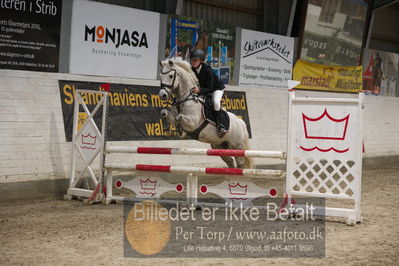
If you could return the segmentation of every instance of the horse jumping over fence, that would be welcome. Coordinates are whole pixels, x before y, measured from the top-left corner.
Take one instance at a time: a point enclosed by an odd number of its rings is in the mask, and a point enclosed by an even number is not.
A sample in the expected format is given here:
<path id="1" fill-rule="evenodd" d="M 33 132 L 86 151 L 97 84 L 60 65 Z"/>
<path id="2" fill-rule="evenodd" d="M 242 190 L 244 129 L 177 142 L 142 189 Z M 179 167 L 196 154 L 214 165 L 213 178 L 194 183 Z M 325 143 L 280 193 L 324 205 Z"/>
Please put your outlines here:
<path id="1" fill-rule="evenodd" d="M 178 129 L 180 137 L 196 139 L 202 142 L 209 143 L 213 149 L 224 149 L 245 150 L 249 150 L 249 136 L 245 122 L 232 113 L 227 112 L 230 119 L 230 130 L 221 138 L 218 137 L 215 127 L 206 120 L 202 115 L 203 103 L 203 99 L 197 95 L 192 93 L 191 89 L 197 85 L 198 81 L 194 73 L 192 72 L 190 64 L 178 58 L 170 60 L 165 60 L 160 63 L 162 68 L 160 73 L 161 87 L 159 95 L 162 99 L 168 99 L 174 97 L 171 110 L 163 109 L 161 112 L 161 118 L 168 124 Z M 236 166 L 239 168 L 253 168 L 253 166 L 251 158 L 241 157 L 235 157 Z M 235 167 L 233 158 L 229 156 L 221 156 L 222 159 L 230 169 Z"/>

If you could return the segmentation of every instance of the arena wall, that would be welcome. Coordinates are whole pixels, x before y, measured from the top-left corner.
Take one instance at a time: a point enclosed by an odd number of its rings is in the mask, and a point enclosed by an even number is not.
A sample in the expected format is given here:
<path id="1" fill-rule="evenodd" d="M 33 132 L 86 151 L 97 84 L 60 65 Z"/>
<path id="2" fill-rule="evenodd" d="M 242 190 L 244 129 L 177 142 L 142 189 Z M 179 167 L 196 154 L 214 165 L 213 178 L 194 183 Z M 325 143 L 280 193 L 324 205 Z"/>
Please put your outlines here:
<path id="1" fill-rule="evenodd" d="M 26 71 L 0 70 L 0 200 L 4 199 L 30 197 L 65 192 L 67 181 L 70 173 L 71 155 L 71 143 L 65 142 L 65 137 L 60 98 L 58 80 L 88 81 L 158 86 L 160 81 L 100 77 L 65 74 L 43 73 Z M 288 107 L 288 92 L 284 90 L 236 87 L 228 85 L 227 90 L 242 91 L 246 92 L 252 132 L 251 148 L 259 150 L 286 150 Z M 394 157 L 399 156 L 399 97 L 365 96 L 364 141 L 365 150 L 364 157 L 370 159 L 389 156 Z M 124 162 L 133 161 L 137 162 L 180 165 L 215 166 L 225 167 L 221 159 L 212 157 L 173 156 L 166 162 L 164 156 L 146 156 L 140 155 L 120 156 L 107 157 L 113 161 Z M 151 141 L 119 142 L 117 145 L 171 147 L 209 148 L 210 145 L 191 140 L 174 141 Z M 270 159 L 256 159 L 255 165 L 278 164 L 282 161 Z M 319 95 L 318 91 L 310 94 Z"/>

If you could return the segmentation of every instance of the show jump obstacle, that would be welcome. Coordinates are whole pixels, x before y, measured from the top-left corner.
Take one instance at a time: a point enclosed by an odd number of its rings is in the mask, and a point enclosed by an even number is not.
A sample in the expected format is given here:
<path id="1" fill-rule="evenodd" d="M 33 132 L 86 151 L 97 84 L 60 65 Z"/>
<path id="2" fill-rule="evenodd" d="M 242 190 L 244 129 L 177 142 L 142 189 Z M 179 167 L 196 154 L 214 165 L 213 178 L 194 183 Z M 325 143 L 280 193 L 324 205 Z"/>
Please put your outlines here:
<path id="1" fill-rule="evenodd" d="M 107 92 L 84 90 L 76 90 L 74 97 L 75 101 L 74 106 L 72 143 L 72 163 L 70 180 L 66 198 L 70 199 L 73 196 L 86 198 L 90 198 L 93 194 L 93 187 L 98 190 L 101 186 L 100 185 L 102 178 L 103 170 L 99 171 L 99 175 L 97 178 L 92 167 L 96 163 L 95 159 L 99 160 L 97 170 L 102 169 L 104 161 L 103 153 L 105 141 L 105 132 L 107 109 Z M 92 108 L 90 112 L 81 95 L 92 97 L 97 100 L 97 104 Z M 84 178 L 87 171 L 90 179 Z M 86 189 L 81 188 L 84 181 Z"/>
<path id="2" fill-rule="evenodd" d="M 199 206 L 209 204 L 198 200 L 198 193 L 205 195 L 212 192 L 228 201 L 240 201 L 248 203 L 255 198 L 263 196 L 276 197 L 278 191 L 274 188 L 262 188 L 252 183 L 251 178 L 267 178 L 271 176 L 286 177 L 285 193 L 289 197 L 305 197 L 341 200 L 350 200 L 353 207 L 349 208 L 337 207 L 317 207 L 315 212 L 321 215 L 343 217 L 350 225 L 361 221 L 360 210 L 361 190 L 363 123 L 363 108 L 364 94 L 360 93 L 354 98 L 323 98 L 298 95 L 294 89 L 289 92 L 289 110 L 287 152 L 275 151 L 196 149 L 174 148 L 128 147 L 105 146 L 106 102 L 106 92 L 77 90 L 75 99 L 72 172 L 68 197 L 77 196 L 101 200 L 103 176 L 105 171 L 106 195 L 104 201 L 108 203 L 114 200 L 125 200 L 126 197 L 114 196 L 113 189 L 125 188 L 134 192 L 137 198 L 160 198 L 165 192 L 174 191 L 178 193 L 186 192 L 186 203 Z M 215 168 L 205 167 L 140 164 L 110 162 L 104 159 L 106 155 L 118 153 L 138 154 L 220 156 L 271 158 L 286 160 L 286 172 L 279 170 Z M 225 181 L 215 186 L 203 184 L 198 185 L 198 176 L 216 175 L 225 177 Z M 93 93 L 102 97 L 91 113 L 83 100 L 82 94 Z M 167 177 L 161 178 L 164 174 L 183 174 L 187 176 L 186 183 L 171 184 L 166 181 Z M 134 172 L 136 176 L 128 180 L 119 178 L 114 180 L 113 171 Z M 91 166 L 97 159 L 100 163 L 100 170 L 97 179 Z M 78 129 L 78 117 L 86 119 L 82 126 Z M 87 178 L 82 178 L 87 170 L 92 184 L 87 184 Z M 87 189 L 78 188 L 80 182 L 86 181 Z M 101 117 L 97 117 L 96 123 L 94 117 L 102 106 Z M 80 169 L 78 165 L 77 158 L 81 159 Z"/>

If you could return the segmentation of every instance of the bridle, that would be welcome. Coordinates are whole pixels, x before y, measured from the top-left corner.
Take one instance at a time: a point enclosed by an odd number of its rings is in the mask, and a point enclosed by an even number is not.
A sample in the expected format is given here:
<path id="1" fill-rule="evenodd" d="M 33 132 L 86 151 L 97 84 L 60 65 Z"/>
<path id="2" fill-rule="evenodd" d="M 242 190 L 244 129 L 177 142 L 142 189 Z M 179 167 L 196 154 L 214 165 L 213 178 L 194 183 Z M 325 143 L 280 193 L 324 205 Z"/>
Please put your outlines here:
<path id="1" fill-rule="evenodd" d="M 169 90 L 165 91 L 168 93 L 168 97 L 170 97 L 173 93 L 174 95 L 174 91 L 179 88 L 180 84 L 178 87 L 174 88 L 175 80 L 176 82 L 176 77 L 180 75 L 179 74 L 175 69 L 168 69 L 170 70 L 163 72 L 165 71 L 161 70 L 161 74 L 165 75 L 171 73 L 173 70 L 174 72 L 173 79 L 171 84 L 170 85 L 168 84 L 161 83 L 161 88 L 168 88 Z"/>
<path id="2" fill-rule="evenodd" d="M 175 80 L 176 82 L 176 77 L 180 75 L 179 74 L 175 69 L 170 69 L 166 71 L 161 70 L 161 74 L 165 75 L 170 73 L 173 72 L 174 72 L 172 83 L 170 85 L 168 84 L 161 83 L 161 88 L 167 88 L 169 89 L 165 91 L 167 92 L 169 98 L 173 95 L 178 88 L 179 88 L 180 84 L 175 88 L 174 89 Z M 190 93 L 185 99 L 178 101 L 176 101 L 176 98 L 173 98 L 173 100 L 172 105 L 177 106 L 187 101 L 194 100 L 198 101 L 198 95 L 194 94 L 190 91 Z"/>

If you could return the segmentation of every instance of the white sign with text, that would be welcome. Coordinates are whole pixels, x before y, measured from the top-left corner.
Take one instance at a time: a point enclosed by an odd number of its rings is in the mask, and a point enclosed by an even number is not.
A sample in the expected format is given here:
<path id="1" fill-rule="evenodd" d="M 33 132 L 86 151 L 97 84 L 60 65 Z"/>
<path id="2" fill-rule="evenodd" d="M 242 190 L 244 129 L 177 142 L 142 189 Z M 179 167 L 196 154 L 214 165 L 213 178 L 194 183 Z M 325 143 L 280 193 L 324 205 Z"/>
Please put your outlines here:
<path id="1" fill-rule="evenodd" d="M 294 47 L 294 38 L 278 35 L 242 29 L 241 32 L 241 45 L 239 77 L 239 85 L 242 86 L 262 87 L 271 88 L 287 88 L 287 81 L 292 79 L 292 74 Z"/>
<path id="2" fill-rule="evenodd" d="M 122 77 L 148 79 L 157 79 L 157 69 L 160 14 L 136 9 L 95 2 L 76 0 L 73 5 L 71 36 L 70 65 L 70 72 L 77 74 L 100 75 Z"/>

